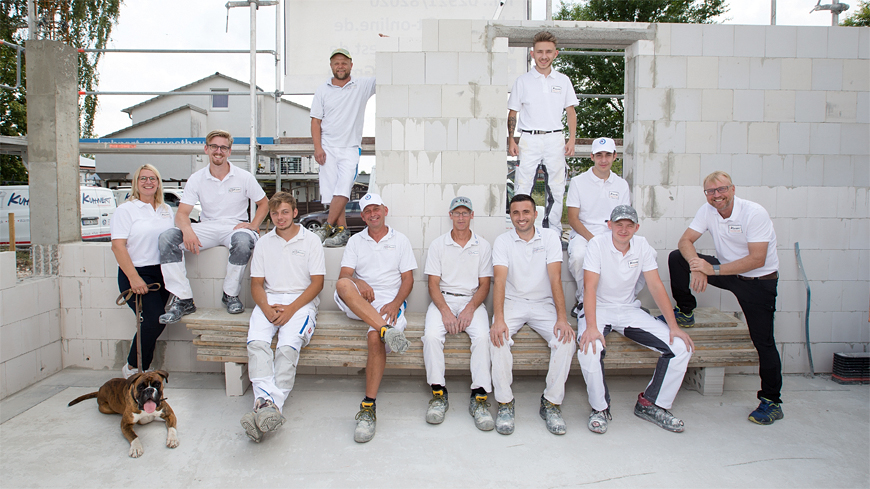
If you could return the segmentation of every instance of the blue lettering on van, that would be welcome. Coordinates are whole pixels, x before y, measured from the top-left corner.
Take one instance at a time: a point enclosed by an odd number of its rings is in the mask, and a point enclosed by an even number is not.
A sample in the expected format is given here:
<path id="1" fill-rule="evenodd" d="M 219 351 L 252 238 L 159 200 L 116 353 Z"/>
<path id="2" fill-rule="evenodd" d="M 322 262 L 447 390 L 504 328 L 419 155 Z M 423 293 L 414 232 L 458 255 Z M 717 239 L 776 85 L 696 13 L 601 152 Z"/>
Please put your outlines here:
<path id="1" fill-rule="evenodd" d="M 86 194 L 82 194 L 82 204 L 88 203 L 93 204 L 108 204 L 114 197 L 96 197 Z"/>
<path id="2" fill-rule="evenodd" d="M 12 192 L 9 201 L 7 202 L 7 206 L 14 204 L 24 206 L 29 206 L 29 199 L 24 197 L 23 195 Z"/>

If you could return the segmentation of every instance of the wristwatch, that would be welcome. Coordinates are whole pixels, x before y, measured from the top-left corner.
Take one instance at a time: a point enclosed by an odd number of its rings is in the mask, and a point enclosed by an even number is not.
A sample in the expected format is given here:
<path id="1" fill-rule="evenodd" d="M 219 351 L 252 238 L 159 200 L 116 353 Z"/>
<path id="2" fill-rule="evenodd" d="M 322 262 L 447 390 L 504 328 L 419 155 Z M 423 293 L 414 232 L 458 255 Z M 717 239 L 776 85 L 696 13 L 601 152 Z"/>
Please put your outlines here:
<path id="1" fill-rule="evenodd" d="M 717 276 L 721 275 L 720 274 L 720 266 L 721 265 L 715 264 L 713 265 L 712 266 L 714 271 L 714 275 Z"/>

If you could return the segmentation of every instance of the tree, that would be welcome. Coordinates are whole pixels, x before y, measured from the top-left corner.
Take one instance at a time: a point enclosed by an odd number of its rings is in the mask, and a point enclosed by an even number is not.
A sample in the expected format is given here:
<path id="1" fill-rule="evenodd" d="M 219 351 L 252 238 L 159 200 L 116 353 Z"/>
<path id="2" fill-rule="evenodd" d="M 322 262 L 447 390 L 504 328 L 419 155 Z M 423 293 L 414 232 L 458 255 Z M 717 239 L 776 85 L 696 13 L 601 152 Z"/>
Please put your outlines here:
<path id="1" fill-rule="evenodd" d="M 727 12 L 728 8 L 724 0 L 584 0 L 579 3 L 562 3 L 561 8 L 553 15 L 556 20 L 662 23 L 714 23 L 714 18 Z M 563 54 L 556 59 L 557 69 L 571 78 L 578 94 L 623 94 L 625 66 L 623 55 L 577 56 Z M 610 98 L 581 98 L 577 109 L 577 138 L 590 138 L 603 136 L 622 139 L 624 132 L 624 107 L 622 99 Z M 591 166 L 591 160 L 584 158 L 571 158 L 569 163 L 571 174 L 578 174 Z M 617 162 L 614 169 L 621 168 L 621 162 Z M 606 53 L 614 51 L 598 50 Z"/>
<path id="2" fill-rule="evenodd" d="M 113 27 L 117 22 L 122 0 L 50 0 L 36 2 L 39 37 L 61 41 L 75 48 L 105 48 Z M 26 109 L 26 91 L 23 85 L 17 90 L 0 89 L 0 112 L 3 116 L 0 126 L 0 134 L 12 136 L 27 134 Z M 27 37 L 27 0 L 0 0 L 0 39 L 23 46 Z M 94 91 L 99 79 L 97 67 L 103 53 L 80 53 L 79 58 L 78 72 L 79 88 L 88 91 Z M 82 137 L 92 136 L 98 101 L 96 96 L 88 95 L 79 99 L 80 133 Z M 0 155 L 2 174 L 0 178 L 4 181 L 27 181 L 27 172 L 18 156 Z M 14 85 L 16 74 L 14 50 L 4 46 L 0 50 L 0 81 L 5 85 Z M 26 78 L 26 71 L 22 76 L 22 85 Z"/>
<path id="3" fill-rule="evenodd" d="M 854 13 L 845 19 L 839 24 L 843 26 L 870 27 L 870 1 L 860 1 Z"/>

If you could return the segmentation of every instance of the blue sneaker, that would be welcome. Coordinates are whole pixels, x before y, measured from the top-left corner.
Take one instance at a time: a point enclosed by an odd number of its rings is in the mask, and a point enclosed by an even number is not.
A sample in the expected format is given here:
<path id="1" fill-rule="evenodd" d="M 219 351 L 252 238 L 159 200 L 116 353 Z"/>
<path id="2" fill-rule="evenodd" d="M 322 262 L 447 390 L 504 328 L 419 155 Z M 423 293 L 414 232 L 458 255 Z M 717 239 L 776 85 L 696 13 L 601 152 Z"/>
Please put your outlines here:
<path id="1" fill-rule="evenodd" d="M 762 425 L 768 425 L 772 424 L 777 420 L 783 419 L 784 415 L 781 404 L 773 402 L 765 398 L 760 398 L 760 405 L 750 414 L 748 418 L 751 422 Z"/>
<path id="2" fill-rule="evenodd" d="M 680 311 L 679 308 L 674 308 L 674 313 L 677 324 L 681 327 L 688 328 L 693 327 L 695 323 L 694 315 L 693 311 L 688 314 L 685 314 Z M 664 315 L 660 315 L 655 318 L 662 322 L 666 323 Z"/>

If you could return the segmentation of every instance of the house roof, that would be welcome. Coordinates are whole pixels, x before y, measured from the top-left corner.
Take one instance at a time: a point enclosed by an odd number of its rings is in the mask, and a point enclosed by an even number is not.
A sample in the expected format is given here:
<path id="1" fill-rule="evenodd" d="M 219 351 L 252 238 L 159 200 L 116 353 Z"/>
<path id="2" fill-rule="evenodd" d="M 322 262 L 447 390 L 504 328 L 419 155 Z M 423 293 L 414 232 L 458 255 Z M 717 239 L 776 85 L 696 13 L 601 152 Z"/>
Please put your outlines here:
<path id="1" fill-rule="evenodd" d="M 101 136 L 104 138 L 108 138 L 115 137 L 131 129 L 143 126 L 157 120 L 168 116 L 174 113 L 185 110 L 190 110 L 207 115 L 208 113 L 205 109 L 189 104 L 188 104 L 175 108 L 151 118 L 132 125 L 111 133 Z"/>
<path id="2" fill-rule="evenodd" d="M 243 85 L 243 86 L 250 87 L 250 83 L 222 74 L 219 72 L 215 72 L 215 73 L 178 88 L 171 90 L 173 92 L 183 92 L 195 85 L 211 79 L 219 78 Z M 121 111 L 129 114 L 135 109 L 170 95 L 159 95 L 135 105 L 123 109 Z M 310 108 L 297 103 L 286 100 L 282 98 L 280 100 L 285 103 L 308 111 Z M 256 90 L 261 94 L 267 96 L 274 97 L 274 93 L 270 92 L 262 92 L 261 87 L 256 87 Z"/>

